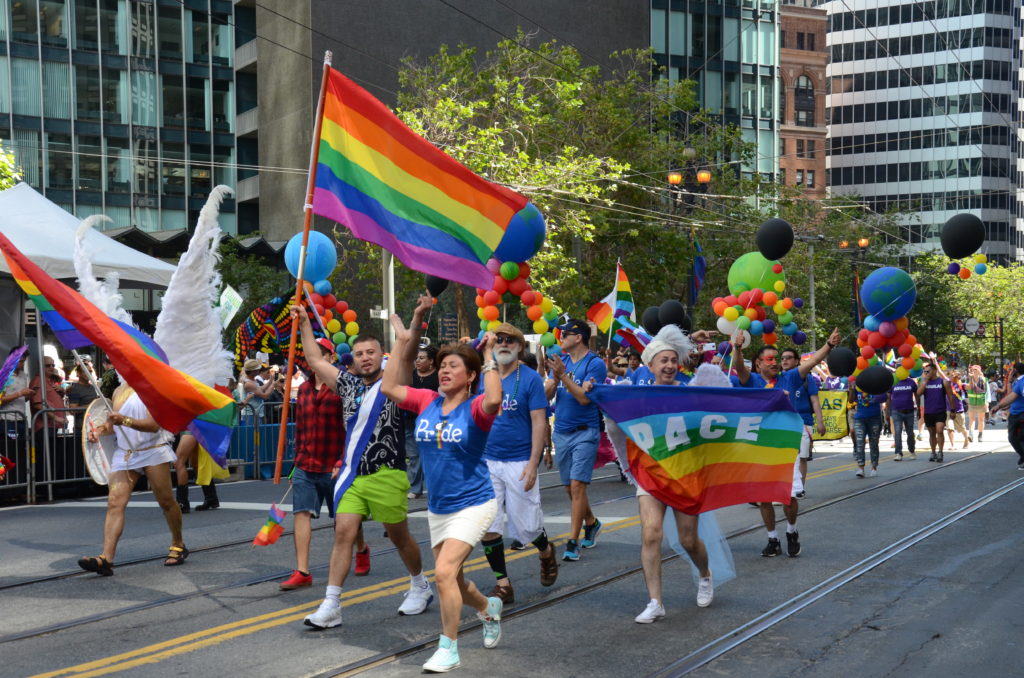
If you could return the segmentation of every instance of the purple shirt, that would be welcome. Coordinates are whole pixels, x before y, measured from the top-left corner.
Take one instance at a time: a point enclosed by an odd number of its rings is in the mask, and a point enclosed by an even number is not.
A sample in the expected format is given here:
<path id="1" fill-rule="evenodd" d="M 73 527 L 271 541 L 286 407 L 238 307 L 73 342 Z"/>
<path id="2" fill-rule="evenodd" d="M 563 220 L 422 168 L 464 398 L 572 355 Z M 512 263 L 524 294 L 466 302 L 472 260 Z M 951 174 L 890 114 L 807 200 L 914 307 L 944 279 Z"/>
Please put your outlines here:
<path id="1" fill-rule="evenodd" d="M 909 377 L 897 383 L 891 390 L 891 408 L 896 411 L 903 411 L 915 409 L 915 402 L 917 386 L 915 379 Z"/>
<path id="2" fill-rule="evenodd" d="M 951 383 L 951 388 L 954 394 L 951 400 L 950 412 L 961 413 L 965 410 L 964 400 L 966 397 L 966 393 L 962 383 Z"/>
<path id="3" fill-rule="evenodd" d="M 943 380 L 939 377 L 926 383 L 924 394 L 924 410 L 926 414 L 930 414 L 943 413 L 947 412 L 947 402 L 945 389 Z"/>

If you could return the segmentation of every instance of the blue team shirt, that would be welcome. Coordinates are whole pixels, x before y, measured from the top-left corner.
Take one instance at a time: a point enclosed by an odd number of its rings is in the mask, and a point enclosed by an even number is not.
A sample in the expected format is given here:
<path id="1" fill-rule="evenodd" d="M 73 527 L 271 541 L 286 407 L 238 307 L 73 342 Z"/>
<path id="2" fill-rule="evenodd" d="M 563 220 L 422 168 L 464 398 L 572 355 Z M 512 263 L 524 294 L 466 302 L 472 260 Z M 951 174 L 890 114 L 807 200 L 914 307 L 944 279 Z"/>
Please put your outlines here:
<path id="1" fill-rule="evenodd" d="M 502 380 L 503 397 L 501 414 L 494 420 L 484 453 L 485 459 L 497 461 L 526 461 L 530 459 L 532 448 L 532 427 L 531 412 L 538 409 L 547 411 L 548 403 L 541 378 L 535 371 L 527 367 L 520 366 Z"/>
<path id="2" fill-rule="evenodd" d="M 654 385 L 656 381 L 656 377 L 647 366 L 641 366 L 631 375 L 630 380 L 633 385 Z M 676 378 L 675 382 L 680 385 L 687 385 L 692 379 L 692 375 L 688 375 L 683 373 L 679 373 Z"/>
<path id="3" fill-rule="evenodd" d="M 486 421 L 489 417 L 481 409 L 482 395 L 462 403 L 445 417 L 440 409 L 444 399 L 433 391 L 409 388 L 407 398 L 400 406 L 404 409 L 419 413 L 416 419 L 414 433 L 424 471 L 425 486 L 429 488 L 427 509 L 436 514 L 450 514 L 465 508 L 482 504 L 495 497 L 489 471 L 483 456 L 489 432 L 481 428 L 473 414 Z M 438 433 L 442 439 L 438 445 Z"/>
<path id="4" fill-rule="evenodd" d="M 730 381 L 734 387 L 757 388 L 767 388 L 767 382 L 759 373 L 751 372 L 747 381 L 746 384 L 741 383 L 737 375 L 730 375 Z"/>
<path id="5" fill-rule="evenodd" d="M 1009 413 L 1012 415 L 1024 414 L 1024 375 L 1013 382 L 1011 389 L 1018 397 L 1010 404 Z"/>
<path id="6" fill-rule="evenodd" d="M 819 388 L 817 380 L 810 375 L 801 381 L 798 368 L 794 368 L 781 374 L 775 388 L 782 388 L 789 392 L 789 396 L 794 408 L 801 417 L 806 425 L 813 426 L 814 422 L 813 408 L 811 402 L 811 396 L 818 394 Z"/>
<path id="7" fill-rule="evenodd" d="M 888 394 L 883 394 L 871 396 L 857 390 L 856 395 L 856 408 L 854 416 L 855 419 L 863 419 L 876 418 L 881 416 L 881 404 L 887 400 Z"/>
<path id="8" fill-rule="evenodd" d="M 556 392 L 555 419 L 555 430 L 559 432 L 570 432 L 581 426 L 585 426 L 597 429 L 600 424 L 600 411 L 594 403 L 584 406 L 579 404 L 560 380 Z M 608 372 L 602 360 L 589 351 L 582 357 L 577 365 L 568 354 L 561 355 L 566 367 L 566 372 L 572 381 L 581 386 L 584 382 L 594 379 L 596 384 L 603 384 Z"/>

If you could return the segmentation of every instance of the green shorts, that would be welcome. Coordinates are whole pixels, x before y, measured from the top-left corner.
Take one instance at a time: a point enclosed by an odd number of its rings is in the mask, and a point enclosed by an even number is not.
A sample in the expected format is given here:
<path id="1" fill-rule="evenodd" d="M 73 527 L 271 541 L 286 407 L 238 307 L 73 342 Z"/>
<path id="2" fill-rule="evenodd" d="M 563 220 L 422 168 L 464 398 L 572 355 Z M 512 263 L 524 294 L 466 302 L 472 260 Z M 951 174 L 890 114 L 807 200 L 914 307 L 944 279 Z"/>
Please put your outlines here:
<path id="1" fill-rule="evenodd" d="M 352 514 L 361 515 L 365 518 L 372 518 L 384 524 L 395 524 L 406 520 L 408 511 L 408 501 L 407 494 L 410 487 L 406 471 L 387 468 L 385 467 L 368 476 L 357 476 L 347 490 L 336 507 L 336 514 Z"/>

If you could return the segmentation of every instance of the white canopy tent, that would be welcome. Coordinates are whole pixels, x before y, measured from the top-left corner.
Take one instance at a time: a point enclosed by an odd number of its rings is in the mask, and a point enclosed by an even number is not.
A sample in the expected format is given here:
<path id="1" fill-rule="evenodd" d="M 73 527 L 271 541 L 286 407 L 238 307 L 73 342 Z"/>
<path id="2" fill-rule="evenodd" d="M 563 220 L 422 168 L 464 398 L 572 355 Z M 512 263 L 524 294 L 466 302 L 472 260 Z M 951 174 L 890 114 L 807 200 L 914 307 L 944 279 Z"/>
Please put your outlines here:
<path id="1" fill-rule="evenodd" d="M 73 256 L 75 236 L 80 220 L 43 196 L 26 183 L 20 183 L 10 189 L 0 192 L 0 230 L 23 253 L 52 277 L 60 279 L 75 279 Z M 86 237 L 95 273 L 100 278 L 112 271 L 118 271 L 123 287 L 166 287 L 175 269 L 174 265 L 142 253 L 114 240 L 100 232 L 93 230 Z M 10 273 L 5 261 L 0 256 L 0 273 Z"/>

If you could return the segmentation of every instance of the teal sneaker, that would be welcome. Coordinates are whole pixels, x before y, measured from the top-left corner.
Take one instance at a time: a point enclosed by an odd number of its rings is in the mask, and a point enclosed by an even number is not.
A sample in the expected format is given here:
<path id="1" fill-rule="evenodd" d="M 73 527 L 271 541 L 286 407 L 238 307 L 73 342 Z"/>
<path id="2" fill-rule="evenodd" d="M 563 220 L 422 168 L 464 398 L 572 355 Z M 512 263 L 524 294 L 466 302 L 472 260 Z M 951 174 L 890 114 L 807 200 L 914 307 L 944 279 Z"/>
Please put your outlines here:
<path id="1" fill-rule="evenodd" d="M 422 667 L 423 671 L 429 673 L 442 673 L 450 671 L 460 667 L 460 660 L 458 652 L 457 641 L 451 639 L 441 634 L 437 649 L 431 657 Z"/>
<path id="2" fill-rule="evenodd" d="M 580 558 L 578 543 L 574 540 L 568 540 L 563 555 L 563 561 L 578 561 Z"/>
<path id="3" fill-rule="evenodd" d="M 496 647 L 501 637 L 501 627 L 500 622 L 503 605 L 503 601 L 497 597 L 488 597 L 486 612 L 478 612 L 477 616 L 483 623 L 483 631 L 484 647 L 490 649 Z"/>
<path id="4" fill-rule="evenodd" d="M 602 527 L 602 523 L 597 518 L 591 526 L 584 526 L 584 537 L 580 544 L 581 548 L 593 548 L 596 544 L 597 537 Z"/>

